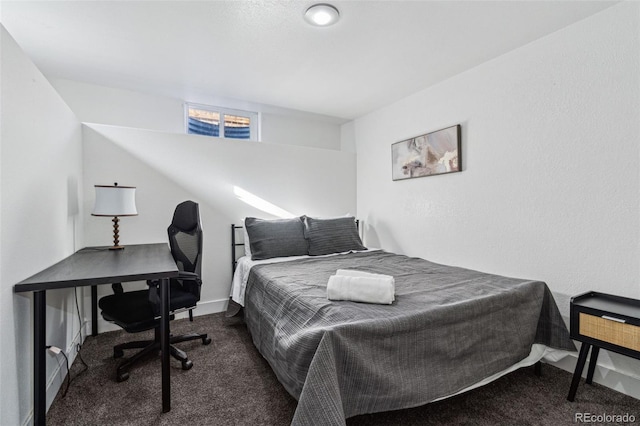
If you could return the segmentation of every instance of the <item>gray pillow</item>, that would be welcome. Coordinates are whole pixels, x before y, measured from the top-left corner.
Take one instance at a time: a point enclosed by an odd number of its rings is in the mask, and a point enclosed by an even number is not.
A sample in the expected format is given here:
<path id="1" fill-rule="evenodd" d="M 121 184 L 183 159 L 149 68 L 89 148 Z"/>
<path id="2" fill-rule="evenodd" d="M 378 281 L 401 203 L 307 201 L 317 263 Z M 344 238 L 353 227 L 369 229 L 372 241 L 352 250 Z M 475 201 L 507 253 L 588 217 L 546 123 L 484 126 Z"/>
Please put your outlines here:
<path id="1" fill-rule="evenodd" d="M 304 234 L 309 244 L 308 255 L 323 255 L 358 250 L 366 250 L 359 236 L 354 217 L 346 217 L 327 219 L 319 219 L 306 216 L 303 216 L 304 226 Z"/>
<path id="2" fill-rule="evenodd" d="M 308 244 L 304 236 L 304 226 L 301 218 L 268 220 L 248 217 L 244 221 L 249 240 L 252 260 L 259 260 L 277 257 L 284 257 L 308 254 Z"/>

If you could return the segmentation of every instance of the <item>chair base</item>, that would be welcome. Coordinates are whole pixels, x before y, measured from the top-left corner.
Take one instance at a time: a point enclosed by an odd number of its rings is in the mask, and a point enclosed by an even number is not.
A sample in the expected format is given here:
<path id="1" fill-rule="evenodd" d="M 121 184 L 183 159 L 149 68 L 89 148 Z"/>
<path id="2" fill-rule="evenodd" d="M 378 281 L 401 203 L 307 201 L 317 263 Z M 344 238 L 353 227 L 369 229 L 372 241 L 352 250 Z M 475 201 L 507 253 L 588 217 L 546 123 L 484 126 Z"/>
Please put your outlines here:
<path id="1" fill-rule="evenodd" d="M 159 329 L 156 327 L 155 332 L 154 340 L 134 341 L 124 343 L 114 346 L 114 358 L 119 358 L 124 356 L 124 350 L 131 349 L 142 348 L 142 350 L 125 360 L 118 366 L 117 370 L 116 381 L 121 382 L 129 379 L 129 371 L 134 364 L 147 356 L 156 355 L 160 350 L 160 336 Z M 201 339 L 203 345 L 207 345 L 211 343 L 211 338 L 206 334 L 191 333 L 186 335 L 174 336 L 170 336 L 169 346 L 171 356 L 181 362 L 183 370 L 188 370 L 193 367 L 193 363 L 188 358 L 187 354 L 183 351 L 174 346 L 174 344 L 187 341 Z"/>

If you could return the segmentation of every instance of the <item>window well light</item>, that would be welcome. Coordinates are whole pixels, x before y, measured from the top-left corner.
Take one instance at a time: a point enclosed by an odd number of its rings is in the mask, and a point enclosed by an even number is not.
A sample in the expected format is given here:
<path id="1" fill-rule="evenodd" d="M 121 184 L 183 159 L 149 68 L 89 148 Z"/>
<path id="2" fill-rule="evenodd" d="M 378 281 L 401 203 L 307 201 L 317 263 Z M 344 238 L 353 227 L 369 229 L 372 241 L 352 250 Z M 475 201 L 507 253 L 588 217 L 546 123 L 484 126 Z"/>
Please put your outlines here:
<path id="1" fill-rule="evenodd" d="M 333 24 L 337 22 L 339 18 L 339 11 L 334 6 L 327 4 L 317 4 L 308 8 L 304 15 L 307 22 L 315 26 L 328 26 Z"/>

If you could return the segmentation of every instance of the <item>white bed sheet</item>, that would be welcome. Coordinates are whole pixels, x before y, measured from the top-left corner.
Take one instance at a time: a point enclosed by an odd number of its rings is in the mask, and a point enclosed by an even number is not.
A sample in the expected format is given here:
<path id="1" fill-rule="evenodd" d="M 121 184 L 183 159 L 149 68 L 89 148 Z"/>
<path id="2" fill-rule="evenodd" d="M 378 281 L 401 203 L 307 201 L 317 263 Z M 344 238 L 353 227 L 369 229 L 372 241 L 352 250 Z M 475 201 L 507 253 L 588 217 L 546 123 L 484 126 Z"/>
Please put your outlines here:
<path id="1" fill-rule="evenodd" d="M 307 255 L 301 256 L 294 256 L 273 258 L 262 260 L 253 260 L 248 256 L 243 256 L 237 260 L 236 269 L 233 276 L 231 290 L 231 299 L 235 302 L 244 307 L 244 301 L 246 285 L 251 268 L 255 265 L 270 263 L 277 263 L 309 258 L 320 258 L 356 252 L 359 251 L 347 251 L 349 252 L 336 253 L 320 256 L 311 256 Z M 374 248 L 370 248 L 361 252 L 381 250 L 380 249 Z"/>

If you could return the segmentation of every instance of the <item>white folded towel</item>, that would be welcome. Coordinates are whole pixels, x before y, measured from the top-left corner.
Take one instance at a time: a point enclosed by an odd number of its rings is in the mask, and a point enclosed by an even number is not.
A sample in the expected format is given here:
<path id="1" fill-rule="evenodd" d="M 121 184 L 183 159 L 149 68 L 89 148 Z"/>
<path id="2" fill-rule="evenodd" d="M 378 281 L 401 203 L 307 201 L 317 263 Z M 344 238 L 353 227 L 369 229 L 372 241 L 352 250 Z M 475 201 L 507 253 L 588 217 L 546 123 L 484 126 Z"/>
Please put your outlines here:
<path id="1" fill-rule="evenodd" d="M 395 284 L 394 277 L 392 276 L 381 274 L 366 272 L 357 270 L 337 269 L 336 275 L 344 276 L 363 277 L 371 277 L 382 278 L 386 281 L 390 281 L 392 290 L 392 300 L 395 300 Z"/>
<path id="2" fill-rule="evenodd" d="M 392 276 L 364 272 L 352 270 L 338 270 L 336 274 L 330 277 L 327 286 L 327 296 L 329 300 L 344 300 L 369 303 L 384 304 L 391 304 L 395 299 L 395 282 Z"/>

